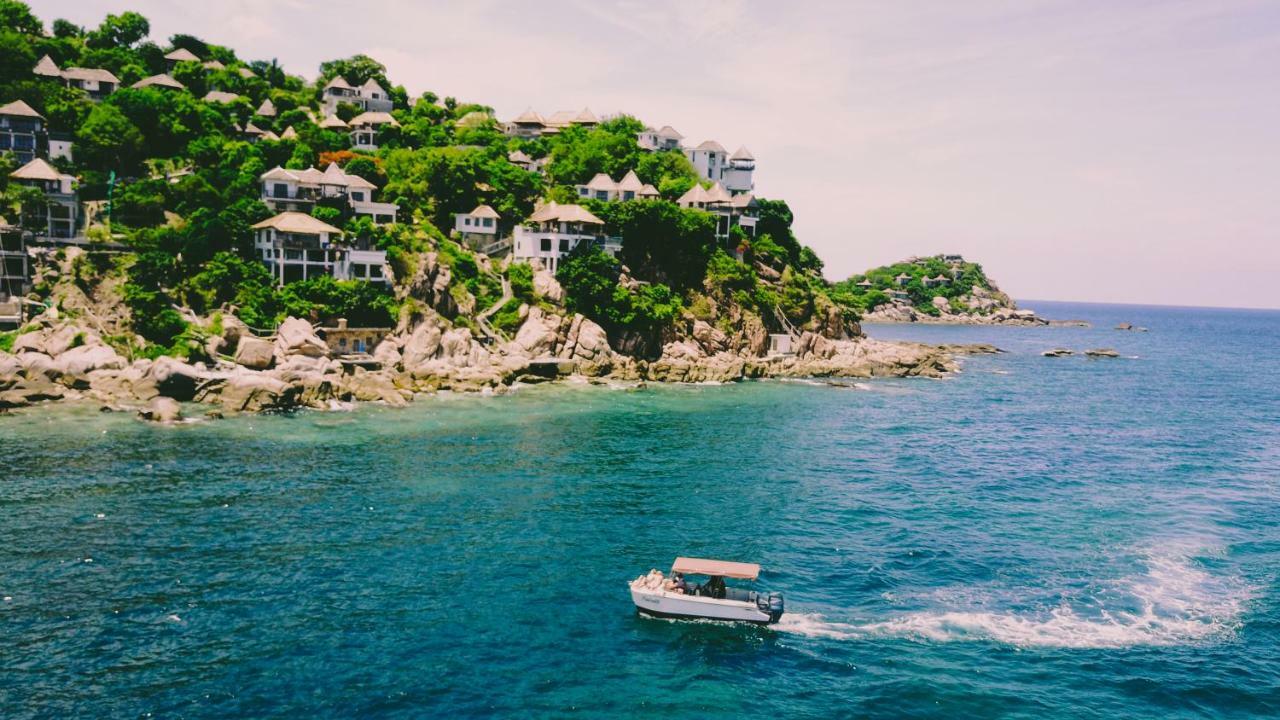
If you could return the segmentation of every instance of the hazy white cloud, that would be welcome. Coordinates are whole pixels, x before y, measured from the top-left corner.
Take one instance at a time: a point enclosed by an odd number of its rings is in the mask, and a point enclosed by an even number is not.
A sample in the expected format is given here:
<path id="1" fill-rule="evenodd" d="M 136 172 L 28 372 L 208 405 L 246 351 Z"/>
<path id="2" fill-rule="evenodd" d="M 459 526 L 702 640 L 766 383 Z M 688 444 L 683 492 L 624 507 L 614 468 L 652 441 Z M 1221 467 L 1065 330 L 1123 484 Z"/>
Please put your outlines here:
<path id="1" fill-rule="evenodd" d="M 289 71 L 313 77 L 321 60 L 365 51 L 387 64 L 391 78 L 414 94 L 426 90 L 493 105 L 501 115 L 589 106 L 598 113 L 628 111 L 653 124 L 672 124 L 694 142 L 713 137 L 731 148 L 745 143 L 758 158 L 758 194 L 786 198 L 797 212 L 796 232 L 826 259 L 833 278 L 912 254 L 958 250 L 980 261 L 1017 297 L 1280 306 L 1280 202 L 1280 96 L 1274 92 L 1274 68 L 1280 67 L 1280 6 L 1266 0 L 1006 0 L 776 3 L 741 0 L 570 0 L 523 5 L 484 0 L 462 3 L 368 0 L 357 8 L 334 0 L 178 4 L 155 0 L 48 0 L 33 4 L 38 14 L 93 25 L 106 13 L 136 8 L 152 19 L 154 37 L 189 31 L 254 58 L 278 58 Z"/>

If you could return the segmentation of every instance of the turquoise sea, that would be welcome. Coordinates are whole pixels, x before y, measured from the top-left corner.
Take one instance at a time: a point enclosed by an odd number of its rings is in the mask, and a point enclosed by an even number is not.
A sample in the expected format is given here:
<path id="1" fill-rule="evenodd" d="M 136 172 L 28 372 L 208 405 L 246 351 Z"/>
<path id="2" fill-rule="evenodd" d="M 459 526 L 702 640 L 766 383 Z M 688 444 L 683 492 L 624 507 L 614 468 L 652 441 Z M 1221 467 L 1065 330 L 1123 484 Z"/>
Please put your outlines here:
<path id="1" fill-rule="evenodd" d="M 943 342 L 991 342 L 1009 352 L 965 359 L 963 372 L 948 379 L 749 383 L 628 389 L 572 385 L 527 387 L 507 396 L 439 396 L 400 410 L 372 407 L 158 427 L 89 407 L 44 408 L 0 418 L 0 716 L 7 718 L 258 718 L 575 717 L 1262 718 L 1280 714 L 1280 312 L 1026 303 L 1049 316 L 1093 320 L 1092 329 L 871 326 L 872 336 Z M 680 554 L 758 561 L 765 567 L 760 586 L 786 593 L 788 615 L 774 628 L 637 618 L 625 584 Z M 1116 347 L 1118 359 L 1042 358 L 1040 350 Z M 1147 326 L 1147 334 L 1114 331 L 1120 320 Z"/>

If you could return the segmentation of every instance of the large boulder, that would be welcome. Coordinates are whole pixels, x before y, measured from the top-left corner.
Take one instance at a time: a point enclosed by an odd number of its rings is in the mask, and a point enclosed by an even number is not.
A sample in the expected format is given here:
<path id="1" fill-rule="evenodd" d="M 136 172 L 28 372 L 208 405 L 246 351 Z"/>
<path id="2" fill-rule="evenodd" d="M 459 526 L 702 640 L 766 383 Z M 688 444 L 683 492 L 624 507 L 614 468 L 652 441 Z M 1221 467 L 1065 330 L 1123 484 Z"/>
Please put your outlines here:
<path id="1" fill-rule="evenodd" d="M 226 409 L 239 412 L 257 412 L 273 409 L 285 409 L 295 406 L 299 390 L 287 383 L 263 373 L 244 372 L 233 375 L 218 383 L 206 383 L 196 397 L 198 401 L 219 403 Z"/>
<path id="2" fill-rule="evenodd" d="M 173 423 L 182 419 L 181 408 L 177 401 L 171 398 L 162 396 L 155 398 L 145 407 L 138 412 L 139 419 L 163 423 Z"/>
<path id="3" fill-rule="evenodd" d="M 397 407 L 406 405 L 407 401 L 402 393 L 385 373 L 377 372 L 370 372 L 358 367 L 352 374 L 344 378 L 344 384 L 355 400 L 366 401 L 382 401 L 389 405 Z"/>
<path id="4" fill-rule="evenodd" d="M 0 378 L 15 377 L 21 374 L 24 369 L 22 364 L 16 356 L 0 351 Z"/>
<path id="5" fill-rule="evenodd" d="M 128 363 L 112 349 L 104 345 L 82 345 L 65 350 L 53 359 L 53 368 L 65 376 L 80 378 L 94 370 L 105 369 L 123 369 Z"/>
<path id="6" fill-rule="evenodd" d="M 530 311 L 529 315 L 517 332 L 514 343 L 523 353 L 531 357 L 538 357 L 554 354 L 559 337 L 559 327 L 561 323 L 559 316 L 549 315 L 539 308 L 533 307 Z"/>
<path id="7" fill-rule="evenodd" d="M 700 345 L 706 354 L 711 355 L 725 351 L 728 347 L 728 338 L 725 333 L 706 322 L 701 320 L 695 320 L 693 325 L 692 332 L 693 339 Z"/>
<path id="8" fill-rule="evenodd" d="M 932 306 L 944 315 L 951 313 L 951 307 L 950 302 L 946 297 L 940 296 L 934 296 L 931 301 Z"/>
<path id="9" fill-rule="evenodd" d="M 302 355 L 312 357 L 324 357 L 328 355 L 328 348 L 324 341 L 317 336 L 311 324 L 305 320 L 289 317 L 280 326 L 277 330 L 276 343 L 276 356 L 281 359 L 293 355 Z"/>
<path id="10" fill-rule="evenodd" d="M 573 318 L 564 346 L 559 354 L 563 357 L 568 357 L 593 362 L 603 361 L 610 358 L 613 353 L 608 340 L 607 334 L 602 327 L 593 321 L 577 313 Z"/>
<path id="11" fill-rule="evenodd" d="M 405 369 L 409 371 L 435 358 L 440 349 L 442 330 L 433 318 L 422 323 L 413 331 L 405 342 L 402 352 L 402 362 Z"/>
<path id="12" fill-rule="evenodd" d="M 45 343 L 45 338 L 43 333 L 35 332 L 28 332 L 18 335 L 15 339 L 11 348 L 12 354 L 17 355 L 26 352 L 48 354 Z"/>
<path id="13" fill-rule="evenodd" d="M 236 363 L 245 367 L 256 370 L 264 370 L 270 367 L 274 359 L 274 346 L 268 341 L 255 337 L 246 335 L 238 338 L 234 358 Z"/>
<path id="14" fill-rule="evenodd" d="M 564 292 L 562 287 L 555 278 L 553 273 L 543 268 L 536 268 L 533 277 L 533 289 L 537 295 L 553 303 L 558 304 L 564 300 Z"/>
<path id="15" fill-rule="evenodd" d="M 223 329 L 221 337 L 223 341 L 222 351 L 229 354 L 234 353 L 238 350 L 238 345 L 242 338 L 252 337 L 252 333 L 244 322 L 234 315 L 228 313 L 223 315 L 221 320 Z"/>
<path id="16" fill-rule="evenodd" d="M 161 356 L 150 365 L 146 375 L 153 381 L 156 391 L 161 395 L 181 401 L 189 401 L 193 398 L 200 383 L 205 379 L 204 374 L 191 365 L 173 358 Z"/>
<path id="17" fill-rule="evenodd" d="M 376 346 L 372 354 L 374 359 L 384 368 L 393 368 L 400 365 L 402 357 L 398 344 L 393 338 L 386 338 Z"/>

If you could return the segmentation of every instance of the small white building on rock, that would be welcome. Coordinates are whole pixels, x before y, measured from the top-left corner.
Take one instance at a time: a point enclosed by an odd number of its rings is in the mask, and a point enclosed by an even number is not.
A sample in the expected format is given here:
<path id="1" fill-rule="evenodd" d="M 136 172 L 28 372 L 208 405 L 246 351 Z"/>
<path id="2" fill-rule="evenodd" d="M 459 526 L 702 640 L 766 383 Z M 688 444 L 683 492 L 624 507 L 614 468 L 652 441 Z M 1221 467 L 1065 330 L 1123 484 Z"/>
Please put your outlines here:
<path id="1" fill-rule="evenodd" d="M 482 204 L 467 213 L 456 213 L 454 231 L 464 240 L 475 246 L 489 245 L 498 237 L 500 215 L 488 205 Z"/>

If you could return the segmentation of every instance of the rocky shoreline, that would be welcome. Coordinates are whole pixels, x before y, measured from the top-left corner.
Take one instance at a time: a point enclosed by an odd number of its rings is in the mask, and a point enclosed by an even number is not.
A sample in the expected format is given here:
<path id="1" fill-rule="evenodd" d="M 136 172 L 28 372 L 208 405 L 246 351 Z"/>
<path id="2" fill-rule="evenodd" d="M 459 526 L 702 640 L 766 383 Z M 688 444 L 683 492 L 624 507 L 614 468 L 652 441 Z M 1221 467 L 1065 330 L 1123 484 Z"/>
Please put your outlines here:
<path id="1" fill-rule="evenodd" d="M 622 355 L 611 350 L 602 327 L 580 315 L 561 317 L 534 307 L 515 339 L 498 347 L 482 345 L 466 327 L 452 327 L 441 317 L 430 315 L 409 330 L 388 337 L 374 351 L 375 368 L 333 357 L 307 321 L 289 317 L 271 339 L 258 338 L 232 316 L 225 323 L 222 336 L 210 338 L 212 363 L 191 363 L 165 356 L 130 361 L 120 355 L 92 329 L 73 321 L 42 314 L 15 340 L 11 352 L 0 352 L 0 412 L 48 402 L 80 400 L 98 403 L 104 409 L 138 412 L 145 419 L 171 421 L 181 418 L 180 402 L 207 404 L 209 416 L 311 408 L 325 411 L 340 403 L 368 401 L 403 407 L 419 394 L 444 390 L 504 392 L 513 385 L 582 377 L 591 382 L 730 382 L 754 378 L 821 377 L 940 377 L 956 369 L 956 353 L 997 351 L 989 346 L 942 347 L 859 338 L 836 341 L 805 331 L 792 354 L 765 356 L 762 348 L 734 347 L 726 335 L 704 323 L 694 329 L 693 338 L 669 342 L 658 359 L 649 361 Z"/>

